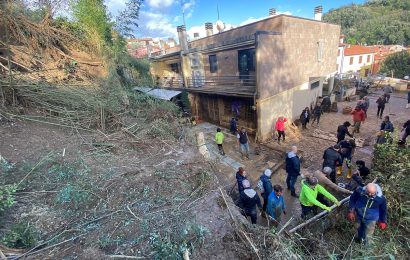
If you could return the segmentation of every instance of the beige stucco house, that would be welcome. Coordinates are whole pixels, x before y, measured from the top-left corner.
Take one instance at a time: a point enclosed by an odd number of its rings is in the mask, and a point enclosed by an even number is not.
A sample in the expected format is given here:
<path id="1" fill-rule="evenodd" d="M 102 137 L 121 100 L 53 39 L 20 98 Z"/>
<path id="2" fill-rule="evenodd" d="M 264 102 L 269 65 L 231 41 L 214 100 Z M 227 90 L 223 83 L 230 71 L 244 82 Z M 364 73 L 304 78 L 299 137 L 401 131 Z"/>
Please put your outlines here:
<path id="1" fill-rule="evenodd" d="M 337 73 L 336 62 L 340 31 L 340 26 L 326 23 L 315 19 L 308 19 L 286 15 L 276 15 L 271 9 L 269 18 L 212 35 L 212 23 L 206 23 L 207 37 L 187 42 L 185 25 L 177 28 L 180 44 L 178 50 L 152 59 L 152 71 L 159 87 L 178 89 L 188 91 L 193 114 L 203 120 L 227 127 L 232 116 L 239 118 L 238 127 L 245 127 L 261 141 L 271 137 L 272 126 L 279 116 L 285 116 L 291 119 L 298 118 L 303 108 L 312 105 L 322 93 L 324 84 L 329 91 L 333 88 L 333 76 Z M 321 12 L 321 8 L 315 8 L 315 17 Z"/>

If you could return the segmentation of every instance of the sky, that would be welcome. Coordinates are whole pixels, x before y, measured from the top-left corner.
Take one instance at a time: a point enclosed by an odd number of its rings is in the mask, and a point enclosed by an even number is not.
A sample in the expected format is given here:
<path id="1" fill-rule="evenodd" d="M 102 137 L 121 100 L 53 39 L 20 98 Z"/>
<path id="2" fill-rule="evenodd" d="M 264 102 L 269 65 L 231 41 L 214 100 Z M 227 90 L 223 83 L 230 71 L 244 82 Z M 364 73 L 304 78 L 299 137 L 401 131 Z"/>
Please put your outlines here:
<path id="1" fill-rule="evenodd" d="M 184 13 L 188 36 L 193 39 L 193 32 L 199 33 L 201 37 L 205 36 L 204 22 L 210 22 L 215 23 L 218 19 L 218 8 L 219 10 L 219 19 L 225 23 L 225 28 L 231 28 L 246 24 L 268 16 L 268 12 L 270 8 L 275 8 L 278 14 L 282 13 L 297 16 L 308 18 L 313 18 L 313 11 L 315 6 L 322 5 L 324 13 L 330 9 L 353 3 L 360 4 L 366 0 L 328 0 L 324 1 L 314 0 L 289 0 L 285 1 L 271 0 L 145 0 L 140 10 L 139 27 L 135 29 L 134 34 L 137 37 L 170 38 L 169 37 L 177 38 L 176 26 L 184 24 L 183 13 Z M 125 8 L 125 4 L 127 0 L 104 0 L 109 11 L 113 16 L 117 15 L 119 11 Z"/>

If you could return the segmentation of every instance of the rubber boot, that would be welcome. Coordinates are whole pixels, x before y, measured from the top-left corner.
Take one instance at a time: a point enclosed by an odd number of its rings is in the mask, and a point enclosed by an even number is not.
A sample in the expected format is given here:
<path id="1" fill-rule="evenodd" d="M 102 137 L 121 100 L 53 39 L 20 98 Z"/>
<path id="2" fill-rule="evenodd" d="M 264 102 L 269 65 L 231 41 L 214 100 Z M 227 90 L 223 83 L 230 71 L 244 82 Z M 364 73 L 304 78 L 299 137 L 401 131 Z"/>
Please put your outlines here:
<path id="1" fill-rule="evenodd" d="M 346 178 L 349 179 L 353 178 L 352 177 L 352 169 L 350 168 L 348 168 L 347 174 Z"/>
<path id="2" fill-rule="evenodd" d="M 341 176 L 342 174 L 342 166 L 337 166 L 336 169 L 337 176 Z"/>

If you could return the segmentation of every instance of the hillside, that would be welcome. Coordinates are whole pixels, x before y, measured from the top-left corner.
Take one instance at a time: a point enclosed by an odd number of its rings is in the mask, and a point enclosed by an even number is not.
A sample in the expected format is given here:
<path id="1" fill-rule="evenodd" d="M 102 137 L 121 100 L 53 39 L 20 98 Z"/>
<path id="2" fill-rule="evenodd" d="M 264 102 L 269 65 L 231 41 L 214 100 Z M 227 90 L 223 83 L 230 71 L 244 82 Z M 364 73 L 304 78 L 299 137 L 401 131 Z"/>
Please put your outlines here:
<path id="1" fill-rule="evenodd" d="M 359 43 L 364 44 L 391 44 L 410 45 L 410 0 L 374 0 L 368 1 L 362 5 L 353 4 L 330 10 L 323 17 L 324 21 L 341 25 L 343 34 L 345 34 L 347 42 L 353 44 Z"/>

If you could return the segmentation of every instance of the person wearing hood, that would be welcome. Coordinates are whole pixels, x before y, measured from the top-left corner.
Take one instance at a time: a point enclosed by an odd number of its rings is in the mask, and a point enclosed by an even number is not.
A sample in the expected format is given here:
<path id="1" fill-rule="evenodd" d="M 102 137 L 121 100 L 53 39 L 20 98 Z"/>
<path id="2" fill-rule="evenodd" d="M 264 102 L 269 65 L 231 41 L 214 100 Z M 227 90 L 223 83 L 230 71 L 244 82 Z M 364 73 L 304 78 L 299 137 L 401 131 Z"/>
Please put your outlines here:
<path id="1" fill-rule="evenodd" d="M 346 135 L 347 135 L 352 138 L 353 138 L 353 135 L 349 133 L 348 127 L 352 126 L 351 125 L 350 122 L 346 121 L 341 125 L 338 126 L 337 131 L 337 143 L 340 143 L 340 141 L 344 140 Z"/>
<path id="2" fill-rule="evenodd" d="M 283 197 L 282 192 L 283 194 L 283 188 L 279 185 L 274 185 L 273 190 L 273 192 L 269 194 L 268 200 L 267 209 L 266 209 L 269 216 L 274 220 L 274 224 L 277 226 L 281 221 L 281 215 L 282 213 L 286 215 L 286 206 Z"/>
<path id="3" fill-rule="evenodd" d="M 360 131 L 360 127 L 362 123 L 364 123 L 366 116 L 365 111 L 359 107 L 356 107 L 351 113 L 353 117 L 354 127 L 353 134 L 355 133 L 359 133 Z"/>
<path id="4" fill-rule="evenodd" d="M 340 206 L 340 202 L 330 193 L 322 186 L 318 183 L 318 179 L 314 177 L 310 177 L 305 180 L 301 180 L 301 192 L 299 198 L 301 204 L 302 210 L 301 218 L 306 218 L 309 213 L 312 212 L 317 213 L 317 209 L 318 207 L 324 210 L 331 211 L 330 207 L 325 204 L 324 197 L 328 199 L 334 203 Z"/>
<path id="5" fill-rule="evenodd" d="M 272 172 L 270 169 L 266 169 L 260 178 L 260 182 L 262 183 L 263 189 L 261 189 L 261 195 L 264 201 L 263 204 L 263 210 L 265 213 L 268 202 L 268 198 L 269 196 L 272 192 L 272 187 L 271 178 Z"/>
<path id="6" fill-rule="evenodd" d="M 243 181 L 243 180 L 247 180 L 246 172 L 243 167 L 239 167 L 237 172 L 236 173 L 236 177 L 238 186 L 238 190 L 239 194 L 244 190 L 243 183 L 242 185 Z"/>
<path id="7" fill-rule="evenodd" d="M 341 187 L 332 182 L 329 177 L 333 170 L 329 167 L 324 167 L 322 171 L 317 170 L 313 172 L 304 172 L 303 171 L 302 176 L 306 179 L 310 177 L 315 177 L 318 181 L 319 184 L 326 188 L 330 188 L 334 191 L 336 191 L 347 195 L 351 195 L 353 192 L 344 188 Z"/>
<path id="8" fill-rule="evenodd" d="M 336 168 L 338 168 L 338 172 L 341 172 L 341 167 L 343 163 L 342 157 L 341 156 L 339 152 L 340 148 L 340 144 L 337 144 L 332 147 L 330 147 L 326 149 L 323 155 L 323 160 L 322 168 L 329 167 L 333 170 L 332 171 L 329 175 L 330 178 L 333 183 L 336 183 Z"/>
<path id="9" fill-rule="evenodd" d="M 287 177 L 286 181 L 287 187 L 291 192 L 291 196 L 296 197 L 297 197 L 297 195 L 295 191 L 295 184 L 299 175 L 300 175 L 300 159 L 297 153 L 298 150 L 296 146 L 292 146 L 292 150 L 286 155 L 286 167 Z"/>
<path id="10" fill-rule="evenodd" d="M 240 198 L 243 209 L 245 216 L 246 217 L 250 216 L 252 224 L 256 224 L 257 219 L 257 215 L 256 206 L 258 206 L 259 210 L 262 210 L 262 207 L 260 199 L 255 190 L 250 187 L 250 182 L 247 180 L 243 180 L 242 184 L 244 188 L 244 189 L 240 194 Z"/>
<path id="11" fill-rule="evenodd" d="M 352 222 L 357 219 L 358 228 L 357 233 L 356 242 L 362 243 L 363 241 L 366 245 L 369 241 L 369 238 L 373 235 L 376 223 L 380 229 L 383 230 L 387 227 L 387 205 L 386 198 L 383 196 L 381 188 L 378 184 L 370 183 L 363 187 L 358 187 L 350 198 L 349 209 L 347 217 Z"/>

